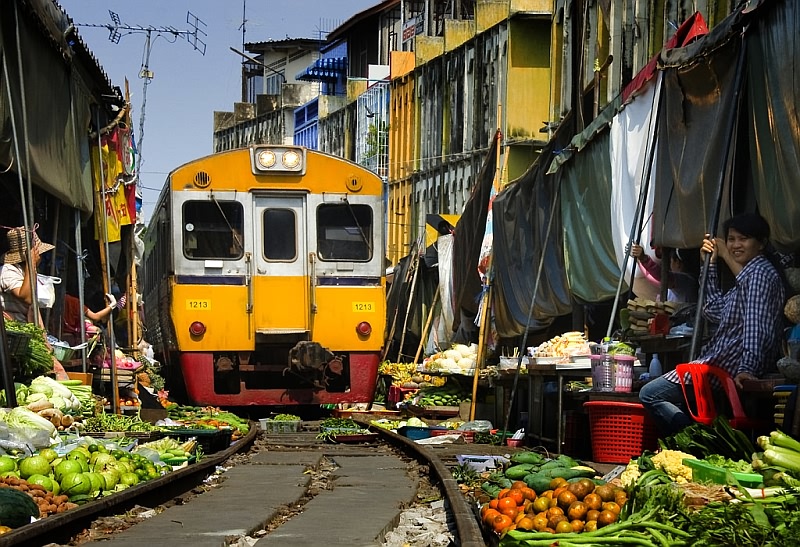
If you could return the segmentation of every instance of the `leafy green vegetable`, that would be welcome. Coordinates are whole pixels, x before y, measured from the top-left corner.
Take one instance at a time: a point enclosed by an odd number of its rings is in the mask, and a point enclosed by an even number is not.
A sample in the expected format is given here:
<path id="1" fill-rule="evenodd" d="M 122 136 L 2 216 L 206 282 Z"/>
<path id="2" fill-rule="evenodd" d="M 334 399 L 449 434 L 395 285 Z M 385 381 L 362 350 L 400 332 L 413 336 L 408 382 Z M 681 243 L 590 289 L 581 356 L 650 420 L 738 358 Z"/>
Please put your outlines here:
<path id="1" fill-rule="evenodd" d="M 711 454 L 705 458 L 705 461 L 712 465 L 732 471 L 744 473 L 754 473 L 753 468 L 750 462 L 742 460 L 733 460 L 717 454 Z"/>

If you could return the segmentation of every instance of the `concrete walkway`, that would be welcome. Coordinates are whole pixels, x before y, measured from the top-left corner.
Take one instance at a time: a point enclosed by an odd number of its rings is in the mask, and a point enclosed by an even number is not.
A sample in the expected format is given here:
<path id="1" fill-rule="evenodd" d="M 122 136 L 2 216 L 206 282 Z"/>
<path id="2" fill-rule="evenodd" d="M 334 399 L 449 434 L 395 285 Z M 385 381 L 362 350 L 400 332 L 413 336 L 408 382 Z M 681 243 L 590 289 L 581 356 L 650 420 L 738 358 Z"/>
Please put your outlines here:
<path id="1" fill-rule="evenodd" d="M 226 480 L 213 489 L 194 498 L 187 505 L 177 505 L 122 532 L 102 540 L 103 544 L 137 547 L 167 545 L 172 546 L 218 547 L 226 544 L 226 539 L 247 535 L 264 527 L 282 506 L 298 502 L 304 496 L 311 476 L 303 472 L 309 467 L 316 468 L 324 454 L 329 457 L 340 467 L 334 471 L 333 489 L 322 491 L 305 505 L 302 513 L 296 515 L 256 543 L 260 547 L 273 545 L 282 547 L 326 545 L 331 546 L 374 546 L 378 535 L 399 514 L 402 505 L 413 500 L 417 485 L 406 473 L 406 463 L 393 455 L 359 456 L 357 451 L 333 449 L 329 451 L 266 451 L 255 454 L 249 463 L 230 468 L 224 474 Z"/>

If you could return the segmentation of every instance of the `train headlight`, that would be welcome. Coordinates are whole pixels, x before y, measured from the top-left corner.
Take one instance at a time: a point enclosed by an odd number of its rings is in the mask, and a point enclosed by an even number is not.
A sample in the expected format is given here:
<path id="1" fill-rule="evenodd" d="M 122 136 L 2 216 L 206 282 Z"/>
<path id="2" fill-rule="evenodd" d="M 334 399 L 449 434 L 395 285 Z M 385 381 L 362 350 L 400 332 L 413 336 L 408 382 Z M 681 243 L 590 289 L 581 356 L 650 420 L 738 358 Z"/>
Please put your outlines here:
<path id="1" fill-rule="evenodd" d="M 197 337 L 202 336 L 206 331 L 206 327 L 203 322 L 197 321 L 193 321 L 189 327 L 189 331 L 190 335 Z"/>
<path id="2" fill-rule="evenodd" d="M 356 330 L 359 335 L 365 337 L 370 335 L 372 331 L 372 328 L 369 322 L 363 321 L 356 326 Z"/>
<path id="3" fill-rule="evenodd" d="M 251 163 L 253 173 L 257 175 L 262 174 L 281 174 L 292 173 L 301 175 L 305 173 L 305 167 L 306 152 L 303 147 L 295 146 L 274 146 L 260 145 L 251 148 Z"/>
<path id="4" fill-rule="evenodd" d="M 274 166 L 276 162 L 276 157 L 275 153 L 271 150 L 261 150 L 257 155 L 257 160 L 259 164 L 262 168 L 268 169 Z"/>
<path id="5" fill-rule="evenodd" d="M 301 157 L 299 153 L 295 150 L 287 150 L 282 157 L 282 163 L 287 169 L 294 170 L 300 165 L 301 161 Z"/>

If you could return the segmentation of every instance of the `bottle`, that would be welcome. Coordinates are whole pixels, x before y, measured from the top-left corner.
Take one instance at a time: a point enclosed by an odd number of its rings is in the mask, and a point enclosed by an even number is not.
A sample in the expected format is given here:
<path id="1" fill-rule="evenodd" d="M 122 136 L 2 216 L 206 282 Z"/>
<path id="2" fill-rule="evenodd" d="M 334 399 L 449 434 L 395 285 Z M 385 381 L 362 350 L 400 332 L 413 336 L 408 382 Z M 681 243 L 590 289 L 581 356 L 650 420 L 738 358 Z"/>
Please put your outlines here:
<path id="1" fill-rule="evenodd" d="M 662 366 L 658 356 L 658 354 L 653 354 L 649 366 L 649 376 L 651 380 L 661 376 L 662 372 Z"/>

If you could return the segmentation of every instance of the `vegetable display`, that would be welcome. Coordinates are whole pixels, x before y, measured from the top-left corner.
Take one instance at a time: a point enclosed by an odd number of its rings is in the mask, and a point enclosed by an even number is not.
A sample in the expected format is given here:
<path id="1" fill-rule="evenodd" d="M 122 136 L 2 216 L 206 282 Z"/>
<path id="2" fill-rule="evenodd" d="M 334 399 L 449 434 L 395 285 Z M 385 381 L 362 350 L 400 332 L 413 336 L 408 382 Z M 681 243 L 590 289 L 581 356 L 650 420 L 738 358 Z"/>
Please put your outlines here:
<path id="1" fill-rule="evenodd" d="M 5 319 L 5 328 L 9 331 L 18 332 L 30 335 L 27 358 L 18 360 L 19 369 L 18 377 L 31 378 L 53 371 L 53 354 L 49 347 L 45 344 L 45 331 L 33 323 L 21 322 Z"/>

